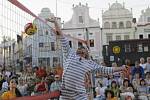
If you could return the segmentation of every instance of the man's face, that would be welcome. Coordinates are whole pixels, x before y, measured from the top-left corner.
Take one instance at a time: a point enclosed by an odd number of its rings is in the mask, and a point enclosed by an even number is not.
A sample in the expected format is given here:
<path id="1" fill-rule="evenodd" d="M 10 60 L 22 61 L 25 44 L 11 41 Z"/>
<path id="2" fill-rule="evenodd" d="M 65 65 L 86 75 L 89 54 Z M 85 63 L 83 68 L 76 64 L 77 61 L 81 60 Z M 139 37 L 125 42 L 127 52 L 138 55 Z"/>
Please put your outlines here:
<path id="1" fill-rule="evenodd" d="M 147 60 L 148 63 L 150 63 L 150 57 L 148 57 Z"/>
<path id="2" fill-rule="evenodd" d="M 140 67 L 139 63 L 137 62 L 135 62 L 135 67 Z"/>
<path id="3" fill-rule="evenodd" d="M 141 62 L 143 65 L 144 61 L 144 58 L 141 58 L 140 60 L 140 64 Z"/>
<path id="4" fill-rule="evenodd" d="M 79 48 L 77 51 L 77 53 L 80 57 L 87 58 L 89 54 L 88 55 L 88 50 L 87 50 L 83 48 Z"/>

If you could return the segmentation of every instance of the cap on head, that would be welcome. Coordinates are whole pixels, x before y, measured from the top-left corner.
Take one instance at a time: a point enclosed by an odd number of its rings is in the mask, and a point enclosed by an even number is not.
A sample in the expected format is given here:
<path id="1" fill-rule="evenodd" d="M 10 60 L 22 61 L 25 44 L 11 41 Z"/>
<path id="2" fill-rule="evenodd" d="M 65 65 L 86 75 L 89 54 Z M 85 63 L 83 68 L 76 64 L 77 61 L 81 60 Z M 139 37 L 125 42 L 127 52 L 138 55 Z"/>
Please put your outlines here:
<path id="1" fill-rule="evenodd" d="M 88 48 L 83 46 L 79 46 L 81 47 L 78 47 L 77 52 L 77 54 L 82 54 L 84 49 L 85 50 L 88 52 Z"/>

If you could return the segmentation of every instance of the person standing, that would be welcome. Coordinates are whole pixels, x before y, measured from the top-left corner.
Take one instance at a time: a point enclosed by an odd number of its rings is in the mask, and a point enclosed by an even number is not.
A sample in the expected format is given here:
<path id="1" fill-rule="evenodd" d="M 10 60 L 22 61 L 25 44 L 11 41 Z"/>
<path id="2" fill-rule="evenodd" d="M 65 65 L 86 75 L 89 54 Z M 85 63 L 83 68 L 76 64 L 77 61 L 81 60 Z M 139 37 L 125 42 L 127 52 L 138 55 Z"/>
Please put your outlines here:
<path id="1" fill-rule="evenodd" d="M 150 72 L 150 57 L 147 57 L 146 70 L 145 72 Z"/>
<path id="2" fill-rule="evenodd" d="M 60 40 L 63 51 L 63 64 L 64 70 L 63 74 L 62 79 L 61 93 L 60 100 L 86 100 L 88 99 L 88 95 L 87 95 L 84 83 L 84 77 L 86 72 L 91 71 L 98 71 L 103 74 L 113 74 L 113 72 L 121 71 L 126 67 L 106 67 L 99 65 L 92 60 L 90 59 L 88 49 L 85 47 L 81 46 L 81 47 L 77 49 L 77 51 L 70 48 L 68 39 L 65 36 L 62 32 L 58 25 L 58 24 L 56 21 L 56 19 L 52 19 L 51 22 L 53 22 L 55 25 L 55 34 L 58 35 Z"/>

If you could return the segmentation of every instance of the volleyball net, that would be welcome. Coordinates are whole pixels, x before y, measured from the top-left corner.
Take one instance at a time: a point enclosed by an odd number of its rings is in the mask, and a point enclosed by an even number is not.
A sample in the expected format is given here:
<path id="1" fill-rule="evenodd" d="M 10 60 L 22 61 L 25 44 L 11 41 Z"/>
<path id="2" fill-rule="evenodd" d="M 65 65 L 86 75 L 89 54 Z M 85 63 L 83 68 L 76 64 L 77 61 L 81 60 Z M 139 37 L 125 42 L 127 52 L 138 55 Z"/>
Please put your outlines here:
<path id="1" fill-rule="evenodd" d="M 35 14 L 17 0 L 0 0 L 0 13 L 1 11 L 0 18 L 0 22 L 1 20 L 0 27 L 0 43 L 1 41 L 0 50 L 0 64 L 2 64 L 5 66 L 15 66 L 19 64 L 22 65 L 24 64 L 24 59 L 26 54 L 26 56 L 28 55 L 32 57 L 32 55 L 36 55 L 38 54 L 33 54 L 37 52 L 32 52 L 33 50 L 31 49 L 40 49 L 40 51 L 44 50 L 36 47 L 33 47 L 33 44 L 39 40 L 31 35 L 32 36 L 27 36 L 24 32 L 24 26 L 28 23 L 34 23 L 35 20 L 39 20 L 36 22 L 43 23 L 40 27 L 43 27 L 43 24 L 50 28 L 49 29 L 50 33 L 53 33 L 53 29 L 48 23 L 47 25 L 47 21 L 42 19 Z M 53 92 L 55 93 L 50 93 L 38 96 L 30 96 L 18 98 L 15 100 L 46 100 L 54 96 L 58 96 L 61 94 L 58 92 Z M 56 43 L 56 37 L 46 36 L 46 38 L 45 38 L 48 44 L 46 47 L 46 49 L 47 51 L 52 49 L 51 45 L 50 47 L 49 44 L 50 40 L 53 39 Z M 68 36 L 68 37 L 81 42 L 85 44 L 87 44 L 87 41 L 83 40 Z M 36 34 L 40 35 L 41 30 L 40 30 L 36 32 L 38 33 Z M 35 62 L 32 58 L 32 64 L 33 66 L 36 61 Z M 28 39 L 27 43 L 23 41 L 26 41 L 26 36 Z M 23 42 L 26 43 L 27 44 L 19 44 Z M 43 45 L 42 44 L 40 45 L 39 43 L 39 47 Z M 39 53 L 39 55 L 42 55 L 42 53 Z M 48 60 L 46 59 L 44 60 L 48 62 Z M 45 31 L 44 33 L 46 33 Z M 42 32 L 43 34 L 43 31 Z M 43 99 L 40 99 L 41 98 Z"/>

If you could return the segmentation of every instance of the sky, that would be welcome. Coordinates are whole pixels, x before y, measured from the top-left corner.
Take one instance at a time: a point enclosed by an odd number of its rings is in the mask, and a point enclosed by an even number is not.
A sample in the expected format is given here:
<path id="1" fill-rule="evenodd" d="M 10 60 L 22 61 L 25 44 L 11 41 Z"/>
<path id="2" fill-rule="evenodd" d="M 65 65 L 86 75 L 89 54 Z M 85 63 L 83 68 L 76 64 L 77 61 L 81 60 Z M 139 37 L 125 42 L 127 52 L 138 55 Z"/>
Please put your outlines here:
<path id="1" fill-rule="evenodd" d="M 93 19 L 97 19 L 99 18 L 101 22 L 101 16 L 102 10 L 106 11 L 109 7 L 109 2 L 111 6 L 111 4 L 116 2 L 116 0 L 19 0 L 22 3 L 27 7 L 33 12 L 37 15 L 38 14 L 39 14 L 42 8 L 46 7 L 50 8 L 51 12 L 56 16 L 56 1 L 57 3 L 57 16 L 60 17 L 61 17 L 62 21 L 67 21 L 72 18 L 71 17 L 73 12 L 72 11 L 72 6 L 73 4 L 78 5 L 79 3 L 80 2 L 85 5 L 87 2 L 90 9 L 90 15 Z M 135 18 L 139 18 L 141 13 L 141 10 L 146 9 L 149 5 L 150 7 L 150 0 L 117 0 L 119 3 L 123 4 L 123 2 L 125 3 L 125 7 L 130 10 L 132 7 L 133 15 Z"/>
<path id="2" fill-rule="evenodd" d="M 96 20 L 99 18 L 100 20 L 100 25 L 101 27 L 102 17 L 101 19 L 102 10 L 106 11 L 109 7 L 109 3 L 111 5 L 116 2 L 116 0 L 18 0 L 20 2 L 34 13 L 37 15 L 40 13 L 42 8 L 48 7 L 51 11 L 52 14 L 53 12 L 55 16 L 60 17 L 62 22 L 64 21 L 65 22 L 69 21 L 71 18 L 73 13 L 72 9 L 72 5 L 79 5 L 79 2 L 81 2 L 81 4 L 86 5 L 87 2 L 88 4 L 90 17 Z M 16 34 L 21 34 L 21 31 L 24 31 L 24 28 L 25 24 L 29 22 L 28 20 L 31 20 L 35 18 L 31 17 L 33 18 L 27 18 L 29 19 L 24 18 L 24 14 L 22 13 L 19 14 L 20 10 L 17 14 L 13 10 L 17 9 L 13 7 L 9 4 L 5 2 L 9 2 L 6 0 L 0 0 L 0 22 L 1 20 L 0 27 L 0 41 L 2 40 L 2 36 L 9 36 L 13 38 L 16 38 Z M 150 0 L 117 0 L 117 2 L 121 3 L 121 4 L 125 3 L 125 8 L 126 8 L 133 11 L 133 17 L 138 18 L 140 17 L 141 11 L 149 7 L 150 5 Z M 56 1 L 57 1 L 57 15 L 56 12 Z M 23 18 L 24 20 L 21 19 Z M 18 24 L 19 23 L 21 24 Z"/>

